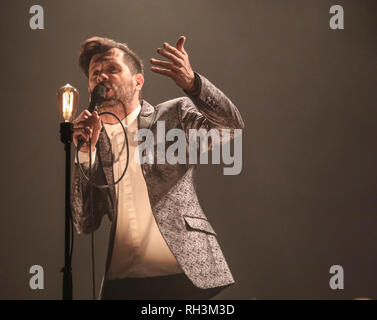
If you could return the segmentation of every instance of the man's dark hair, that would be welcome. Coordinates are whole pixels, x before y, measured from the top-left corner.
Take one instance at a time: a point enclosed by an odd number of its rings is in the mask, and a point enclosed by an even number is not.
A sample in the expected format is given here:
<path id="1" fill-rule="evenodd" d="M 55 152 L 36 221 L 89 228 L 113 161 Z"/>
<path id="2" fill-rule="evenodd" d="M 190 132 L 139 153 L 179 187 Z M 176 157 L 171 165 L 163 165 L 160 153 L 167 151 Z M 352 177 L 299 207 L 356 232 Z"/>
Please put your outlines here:
<path id="1" fill-rule="evenodd" d="M 93 37 L 84 41 L 81 45 L 79 59 L 79 65 L 82 70 L 87 77 L 89 77 L 89 67 L 90 61 L 94 55 L 104 53 L 111 49 L 116 48 L 122 50 L 124 54 L 123 55 L 124 62 L 128 67 L 130 71 L 133 75 L 137 73 L 144 74 L 144 69 L 142 61 L 127 45 L 123 43 L 119 43 L 111 39 L 102 37 Z"/>

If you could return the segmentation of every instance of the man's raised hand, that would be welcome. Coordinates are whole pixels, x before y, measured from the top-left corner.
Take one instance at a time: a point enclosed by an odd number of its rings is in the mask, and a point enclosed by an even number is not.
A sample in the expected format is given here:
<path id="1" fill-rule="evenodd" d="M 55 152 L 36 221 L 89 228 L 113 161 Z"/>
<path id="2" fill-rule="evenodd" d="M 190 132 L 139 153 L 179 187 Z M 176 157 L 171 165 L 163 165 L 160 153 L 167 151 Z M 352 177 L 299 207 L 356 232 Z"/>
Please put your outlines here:
<path id="1" fill-rule="evenodd" d="M 192 91 L 194 88 L 195 79 L 194 74 L 189 61 L 188 55 L 183 46 L 186 40 L 185 36 L 181 36 L 178 40 L 175 47 L 165 42 L 163 45 L 164 48 L 158 48 L 157 53 L 170 60 L 166 61 L 151 58 L 150 61 L 154 66 L 151 67 L 151 70 L 155 72 L 160 74 L 165 75 L 173 79 L 178 86 L 187 91 Z"/>

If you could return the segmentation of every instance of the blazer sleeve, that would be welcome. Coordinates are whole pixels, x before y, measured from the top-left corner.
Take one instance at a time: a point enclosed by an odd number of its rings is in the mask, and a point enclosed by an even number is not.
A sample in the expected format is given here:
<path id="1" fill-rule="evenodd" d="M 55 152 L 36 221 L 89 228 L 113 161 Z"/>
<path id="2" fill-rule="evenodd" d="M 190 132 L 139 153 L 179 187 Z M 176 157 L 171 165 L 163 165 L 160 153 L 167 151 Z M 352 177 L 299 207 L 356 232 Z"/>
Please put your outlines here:
<path id="1" fill-rule="evenodd" d="M 185 91 L 189 98 L 182 99 L 181 104 L 178 111 L 181 124 L 186 133 L 187 140 L 189 140 L 190 129 L 206 129 L 204 130 L 218 129 L 220 141 L 219 142 L 223 141 L 223 133 L 222 129 L 230 129 L 228 138 L 231 140 L 235 138 L 235 134 L 241 134 L 241 130 L 233 131 L 236 129 L 244 129 L 244 123 L 238 109 L 226 95 L 202 75 L 195 73 L 196 89 L 192 93 Z M 209 143 L 209 148 L 211 149 L 213 143 Z"/>

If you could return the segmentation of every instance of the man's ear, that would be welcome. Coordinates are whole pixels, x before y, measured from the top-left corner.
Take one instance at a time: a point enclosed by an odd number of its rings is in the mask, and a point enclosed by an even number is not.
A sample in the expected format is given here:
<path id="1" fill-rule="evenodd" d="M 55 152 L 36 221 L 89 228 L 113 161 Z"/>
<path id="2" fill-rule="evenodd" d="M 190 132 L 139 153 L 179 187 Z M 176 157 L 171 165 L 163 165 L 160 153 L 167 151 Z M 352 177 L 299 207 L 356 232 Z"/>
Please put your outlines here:
<path id="1" fill-rule="evenodd" d="M 135 76 L 135 87 L 137 91 L 141 91 L 142 88 L 144 83 L 144 78 L 142 74 L 141 73 L 137 73 Z"/>

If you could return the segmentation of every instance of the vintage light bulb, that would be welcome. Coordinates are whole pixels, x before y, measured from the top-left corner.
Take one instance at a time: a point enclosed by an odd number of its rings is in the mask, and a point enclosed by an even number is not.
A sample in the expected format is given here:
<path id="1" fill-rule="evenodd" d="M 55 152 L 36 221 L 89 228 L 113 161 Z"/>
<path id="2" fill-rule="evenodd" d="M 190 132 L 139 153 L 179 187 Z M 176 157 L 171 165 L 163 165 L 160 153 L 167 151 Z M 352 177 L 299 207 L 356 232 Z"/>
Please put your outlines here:
<path id="1" fill-rule="evenodd" d="M 79 99 L 79 94 L 77 90 L 72 86 L 70 84 L 66 84 L 66 85 L 60 88 L 57 93 L 57 96 L 59 112 L 62 118 L 64 118 L 65 122 L 71 122 L 76 113 Z"/>

